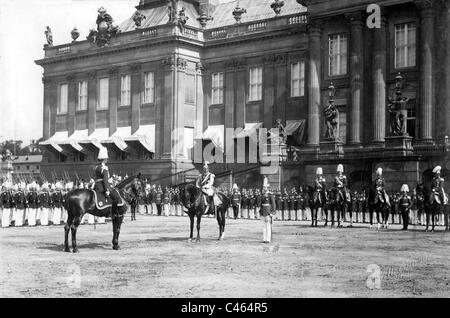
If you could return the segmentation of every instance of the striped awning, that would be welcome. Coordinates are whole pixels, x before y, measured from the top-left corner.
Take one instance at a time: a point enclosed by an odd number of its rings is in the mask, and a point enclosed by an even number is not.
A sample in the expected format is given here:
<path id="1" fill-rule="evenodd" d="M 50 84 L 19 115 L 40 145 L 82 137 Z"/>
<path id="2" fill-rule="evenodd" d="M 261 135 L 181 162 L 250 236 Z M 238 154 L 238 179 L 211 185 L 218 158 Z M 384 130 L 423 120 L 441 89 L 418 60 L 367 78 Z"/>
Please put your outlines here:
<path id="1" fill-rule="evenodd" d="M 93 145 L 99 149 L 100 149 L 103 147 L 101 143 L 105 141 L 109 140 L 109 128 L 98 128 L 100 129 L 96 129 L 92 134 L 88 136 L 88 141 L 93 144 Z"/>
<path id="2" fill-rule="evenodd" d="M 152 153 L 156 152 L 155 151 L 155 125 L 141 125 L 137 131 L 132 135 L 123 139 L 126 141 L 137 141 L 147 150 Z"/>
<path id="3" fill-rule="evenodd" d="M 86 152 L 80 144 L 80 142 L 88 140 L 88 130 L 86 129 L 84 130 L 75 130 L 73 134 L 71 135 L 65 143 L 68 144 L 69 144 L 76 150 L 80 152 Z"/>
<path id="4" fill-rule="evenodd" d="M 119 148 L 122 151 L 126 151 L 128 147 L 127 142 L 126 144 L 125 139 L 131 136 L 131 127 L 117 127 L 116 132 L 106 141 L 104 142 L 109 143 L 114 143 L 118 149 Z"/>
<path id="5" fill-rule="evenodd" d="M 258 129 L 262 127 L 263 125 L 263 123 L 245 123 L 245 125 L 244 129 L 235 135 L 235 139 L 237 139 L 249 137 L 253 138 L 258 139 Z"/>
<path id="6" fill-rule="evenodd" d="M 217 148 L 224 149 L 224 134 L 225 126 L 223 125 L 210 125 L 202 135 L 201 138 L 196 138 L 199 139 L 206 140 L 210 140 Z"/>
<path id="7" fill-rule="evenodd" d="M 61 153 L 63 152 L 63 148 L 59 145 L 67 141 L 68 137 L 68 131 L 62 131 L 60 132 L 55 132 L 55 134 L 47 140 L 39 143 L 41 144 L 39 145 L 49 145 L 54 148 L 57 152 Z"/>

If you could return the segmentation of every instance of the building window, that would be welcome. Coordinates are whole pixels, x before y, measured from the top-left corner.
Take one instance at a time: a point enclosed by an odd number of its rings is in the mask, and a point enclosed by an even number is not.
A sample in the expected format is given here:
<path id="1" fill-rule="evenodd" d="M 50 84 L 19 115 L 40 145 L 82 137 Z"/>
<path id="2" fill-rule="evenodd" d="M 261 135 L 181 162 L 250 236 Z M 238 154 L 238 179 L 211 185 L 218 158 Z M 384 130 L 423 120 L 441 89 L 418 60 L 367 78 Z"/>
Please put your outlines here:
<path id="1" fill-rule="evenodd" d="M 329 76 L 333 76 L 346 75 L 347 73 L 347 36 L 343 34 L 339 34 L 335 35 L 329 35 Z"/>
<path id="2" fill-rule="evenodd" d="M 109 107 L 109 79 L 107 78 L 103 78 L 99 80 L 98 108 L 99 109 L 108 109 Z"/>
<path id="3" fill-rule="evenodd" d="M 155 87 L 154 80 L 154 73 L 152 72 L 146 72 L 144 75 L 144 104 L 147 104 L 154 103 L 154 91 Z"/>
<path id="4" fill-rule="evenodd" d="M 26 167 L 27 170 L 30 170 L 30 166 L 28 164 Z"/>
<path id="5" fill-rule="evenodd" d="M 88 90 L 87 81 L 83 81 L 78 83 L 78 99 L 77 110 L 80 111 L 87 110 Z"/>
<path id="6" fill-rule="evenodd" d="M 185 87 L 186 87 L 185 94 L 185 103 L 191 104 L 195 104 L 196 100 L 195 95 L 196 97 L 196 93 L 195 91 L 196 87 L 195 82 L 195 75 L 190 74 L 186 74 L 185 80 L 186 78 Z"/>
<path id="7" fill-rule="evenodd" d="M 408 23 L 404 24 L 395 25 L 395 68 L 399 68 L 412 67 L 416 66 L 416 27 L 414 23 Z"/>
<path id="8" fill-rule="evenodd" d="M 57 111 L 58 114 L 66 114 L 68 109 L 68 84 L 63 84 L 59 85 L 59 101 Z"/>
<path id="9" fill-rule="evenodd" d="M 305 92 L 304 85 L 305 87 L 305 63 L 306 62 L 303 61 L 292 64 L 291 65 L 291 97 L 297 97 L 304 96 Z"/>
<path id="10" fill-rule="evenodd" d="M 194 139 L 194 128 L 186 127 L 184 129 L 184 149 L 185 155 L 189 161 L 193 159 Z"/>
<path id="11" fill-rule="evenodd" d="M 223 92 L 224 88 L 223 83 L 223 77 L 224 77 L 222 72 L 218 72 L 220 73 L 213 73 L 212 76 L 212 94 L 211 92 L 212 98 L 212 104 L 223 104 Z"/>
<path id="12" fill-rule="evenodd" d="M 131 76 L 129 75 L 124 75 L 126 76 L 121 76 L 121 92 L 120 105 L 123 106 L 127 106 L 131 105 Z"/>
<path id="13" fill-rule="evenodd" d="M 341 141 L 344 143 L 346 143 L 347 137 L 347 129 L 346 112 L 343 110 L 339 110 L 339 133 L 338 131 L 340 141 Z"/>
<path id="14" fill-rule="evenodd" d="M 258 101 L 262 100 L 262 67 L 256 67 L 254 68 L 250 68 L 249 77 L 249 101 Z"/>
<path id="15" fill-rule="evenodd" d="M 407 133 L 408 133 L 410 137 L 416 138 L 416 113 L 415 104 L 414 102 L 410 102 L 407 106 L 407 112 L 406 125 Z"/>

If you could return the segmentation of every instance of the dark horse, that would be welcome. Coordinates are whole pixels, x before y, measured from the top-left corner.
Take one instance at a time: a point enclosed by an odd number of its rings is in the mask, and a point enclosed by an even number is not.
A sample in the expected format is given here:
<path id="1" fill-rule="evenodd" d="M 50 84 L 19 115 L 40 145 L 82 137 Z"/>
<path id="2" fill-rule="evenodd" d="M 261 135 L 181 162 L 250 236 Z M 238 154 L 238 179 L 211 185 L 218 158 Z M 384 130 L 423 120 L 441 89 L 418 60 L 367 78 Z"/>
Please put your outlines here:
<path id="1" fill-rule="evenodd" d="M 373 213 L 376 212 L 377 224 L 377 228 L 380 229 L 380 226 L 388 228 L 388 223 L 390 208 L 390 204 L 385 200 L 388 200 L 388 196 L 386 194 L 384 199 L 381 193 L 377 193 L 374 188 L 370 187 L 369 192 L 369 196 L 368 200 L 369 204 L 370 222 L 371 229 L 373 225 Z M 381 214 L 381 226 L 380 223 L 380 212 Z"/>
<path id="2" fill-rule="evenodd" d="M 321 208 L 323 213 L 324 213 L 326 219 L 325 226 L 327 226 L 327 219 L 328 221 L 327 212 L 327 203 L 326 192 L 324 191 L 316 191 L 315 187 L 307 186 L 308 198 L 311 215 L 312 222 L 311 227 L 317 227 L 318 210 Z"/>
<path id="3" fill-rule="evenodd" d="M 425 231 L 429 231 L 430 219 L 431 218 L 432 227 L 430 231 L 433 232 L 435 228 L 436 216 L 438 216 L 443 212 L 447 212 L 443 209 L 447 207 L 443 205 L 443 197 L 440 198 L 441 202 L 438 202 L 437 197 L 436 199 L 437 194 L 433 193 L 430 186 L 425 186 L 424 191 L 425 203 L 424 208 L 426 215 L 426 227 Z M 448 224 L 446 228 L 448 230 Z"/>
<path id="4" fill-rule="evenodd" d="M 77 229 L 86 213 L 88 213 L 98 217 L 110 217 L 111 215 L 113 226 L 113 238 L 112 242 L 114 251 L 120 249 L 118 242 L 121 227 L 124 216 L 128 209 L 131 203 L 142 190 L 142 183 L 140 179 L 140 175 L 132 177 L 126 179 L 115 187 L 122 198 L 124 202 L 124 206 L 118 206 L 116 211 L 112 211 L 112 207 L 99 210 L 96 207 L 93 191 L 88 189 L 76 189 L 69 192 L 66 196 L 65 207 L 68 213 L 68 217 L 65 227 L 65 233 L 64 252 L 70 252 L 68 241 L 68 237 L 69 231 L 71 231 L 73 252 L 77 254 L 78 250 L 76 238 Z"/>
<path id="5" fill-rule="evenodd" d="M 338 188 L 332 188 L 330 189 L 328 206 L 331 213 L 332 226 L 334 226 L 335 222 L 335 212 L 337 212 L 337 215 L 336 213 L 338 223 L 338 227 L 341 227 L 341 218 L 343 222 L 344 221 L 347 203 L 344 197 L 345 194 L 341 192 Z"/>
<path id="6" fill-rule="evenodd" d="M 206 206 L 202 191 L 193 184 L 188 184 L 180 187 L 180 198 L 182 205 L 188 210 L 185 211 L 188 215 L 190 219 L 190 234 L 189 241 L 193 240 L 194 217 L 197 217 L 197 237 L 196 241 L 199 242 L 200 240 L 200 225 L 202 216 L 206 210 Z M 225 226 L 225 218 L 226 212 L 229 206 L 230 201 L 226 194 L 220 192 L 216 193 L 216 194 L 223 203 L 216 207 L 216 212 L 217 220 L 219 227 L 219 236 L 218 240 L 223 240 L 224 236 Z"/>

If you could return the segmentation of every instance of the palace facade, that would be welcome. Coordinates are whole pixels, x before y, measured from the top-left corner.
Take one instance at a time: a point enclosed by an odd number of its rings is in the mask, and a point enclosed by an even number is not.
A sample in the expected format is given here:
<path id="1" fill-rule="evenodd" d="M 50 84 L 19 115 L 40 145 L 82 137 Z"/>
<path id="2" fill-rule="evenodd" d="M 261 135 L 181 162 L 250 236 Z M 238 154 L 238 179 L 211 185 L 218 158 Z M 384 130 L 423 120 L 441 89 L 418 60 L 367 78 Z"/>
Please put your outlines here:
<path id="1" fill-rule="evenodd" d="M 106 146 L 109 150 L 111 171 L 123 174 L 141 172 L 155 182 L 183 182 L 198 174 L 202 164 L 195 160 L 211 142 L 218 149 L 234 148 L 242 139 L 248 152 L 251 144 L 248 136 L 262 128 L 272 129 L 282 122 L 289 144 L 281 151 L 276 164 L 268 166 L 252 162 L 237 163 L 239 155 L 223 156 L 223 163 L 212 164 L 212 170 L 218 173 L 219 182 L 234 182 L 258 185 L 262 183 L 262 175 L 268 175 L 273 186 L 312 183 L 317 166 L 322 166 L 329 181 L 339 163 L 343 163 L 353 189 L 369 184 L 376 167 L 382 167 L 390 190 L 397 190 L 405 182 L 412 186 L 420 180 L 427 180 L 434 165 L 442 164 L 444 176 L 450 168 L 448 158 L 450 127 L 450 45 L 450 1 L 375 0 L 371 1 L 289 0 L 228 1 L 196 0 L 173 1 L 161 0 L 142 0 L 136 7 L 137 13 L 118 26 L 118 33 L 100 18 L 98 27 L 87 40 L 79 40 L 75 31 L 71 43 L 56 46 L 46 45 L 44 58 L 35 62 L 44 68 L 44 109 L 43 146 L 47 151 L 40 170 L 45 174 L 69 174 L 87 178 L 92 173 L 99 147 Z M 405 101 L 400 112 L 404 131 L 393 135 L 391 128 L 390 98 L 399 88 Z M 323 112 L 331 98 L 339 113 L 335 139 L 325 138 L 326 123 Z M 236 135 L 229 139 L 225 134 L 227 127 L 236 130 Z M 372 3 L 377 5 L 373 12 L 367 9 Z"/>

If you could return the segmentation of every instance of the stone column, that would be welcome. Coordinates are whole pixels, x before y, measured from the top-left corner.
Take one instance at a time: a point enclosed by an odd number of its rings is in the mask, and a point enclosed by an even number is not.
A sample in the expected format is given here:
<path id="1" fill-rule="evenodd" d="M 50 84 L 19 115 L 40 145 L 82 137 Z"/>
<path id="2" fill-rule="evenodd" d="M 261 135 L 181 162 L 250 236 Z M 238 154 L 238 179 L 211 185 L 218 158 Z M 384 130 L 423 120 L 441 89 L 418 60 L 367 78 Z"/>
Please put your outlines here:
<path id="1" fill-rule="evenodd" d="M 90 72 L 88 75 L 89 79 L 88 84 L 88 134 L 90 135 L 95 131 L 96 127 L 96 121 L 97 99 L 97 76 L 96 72 Z"/>
<path id="2" fill-rule="evenodd" d="M 445 37 L 443 45 L 444 50 L 443 51 L 445 55 L 443 75 L 443 99 L 442 103 L 444 111 L 445 125 L 445 136 L 450 136 L 450 80 L 450 24 L 450 1 L 446 0 L 448 1 L 443 1 L 443 17 L 442 21 L 443 25 L 443 29 L 445 33 Z M 441 98 L 441 96 L 438 97 Z"/>
<path id="3" fill-rule="evenodd" d="M 141 85 L 141 64 L 134 64 L 131 68 L 131 134 L 135 133 L 139 129 L 140 125 L 141 92 L 142 92 Z"/>
<path id="4" fill-rule="evenodd" d="M 373 124 L 373 143 L 384 143 L 385 139 L 386 125 L 386 49 L 387 51 L 386 21 L 384 15 L 381 20 L 381 26 L 379 29 L 375 28 L 373 32 L 373 44 L 374 42 L 372 61 L 373 99 L 373 107 L 374 111 Z"/>
<path id="5" fill-rule="evenodd" d="M 118 112 L 119 86 L 118 68 L 111 68 L 109 71 L 109 128 L 109 135 L 111 136 L 117 131 Z"/>
<path id="6" fill-rule="evenodd" d="M 186 74 L 187 63 L 188 63 L 185 59 L 178 57 L 177 60 L 177 65 L 175 85 L 174 118 L 174 127 L 172 139 L 173 146 L 172 147 L 172 151 L 176 159 L 186 159 L 185 148 L 185 141 L 184 134 L 185 122 L 184 118 L 185 104 Z M 194 79 L 195 82 L 195 76 Z"/>
<path id="7" fill-rule="evenodd" d="M 74 132 L 76 128 L 75 127 L 75 115 L 78 102 L 78 82 L 76 81 L 76 77 L 73 75 L 69 75 L 68 77 L 67 75 L 68 87 L 68 103 L 67 124 L 68 135 L 71 136 Z"/>
<path id="8" fill-rule="evenodd" d="M 51 124 L 51 105 L 49 96 L 51 79 L 44 77 L 43 76 L 42 81 L 44 89 L 43 100 L 43 139 L 44 141 L 48 140 L 51 136 L 50 130 Z"/>
<path id="9" fill-rule="evenodd" d="M 364 47 L 363 28 L 364 24 L 362 12 L 358 11 L 347 15 L 351 25 L 350 54 L 350 79 L 352 95 L 350 113 L 350 129 L 349 144 L 358 145 L 361 143 L 361 108 L 363 104 L 364 88 L 363 89 L 364 81 Z"/>
<path id="10" fill-rule="evenodd" d="M 420 61 L 420 124 L 419 141 L 427 143 L 432 142 L 433 136 L 433 115 L 434 111 L 433 102 L 434 91 L 433 78 L 433 67 L 434 45 L 434 21 L 435 17 L 431 1 L 417 1 L 416 4 L 420 10 L 421 22 Z"/>
<path id="11" fill-rule="evenodd" d="M 319 146 L 320 138 L 320 118 L 319 120 L 321 103 L 320 81 L 321 75 L 321 42 L 322 28 L 321 24 L 316 21 L 311 21 L 308 31 L 310 52 L 308 70 L 308 110 L 307 117 L 308 135 L 307 146 Z"/>
<path id="12" fill-rule="evenodd" d="M 173 112 L 175 89 L 174 90 L 175 74 L 175 56 L 171 56 L 162 60 L 163 67 L 164 81 L 163 79 L 164 93 L 162 103 L 162 118 L 163 118 L 161 130 L 162 154 L 162 159 L 172 159 L 172 149 L 171 138 L 173 130 Z"/>

